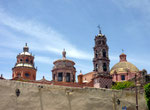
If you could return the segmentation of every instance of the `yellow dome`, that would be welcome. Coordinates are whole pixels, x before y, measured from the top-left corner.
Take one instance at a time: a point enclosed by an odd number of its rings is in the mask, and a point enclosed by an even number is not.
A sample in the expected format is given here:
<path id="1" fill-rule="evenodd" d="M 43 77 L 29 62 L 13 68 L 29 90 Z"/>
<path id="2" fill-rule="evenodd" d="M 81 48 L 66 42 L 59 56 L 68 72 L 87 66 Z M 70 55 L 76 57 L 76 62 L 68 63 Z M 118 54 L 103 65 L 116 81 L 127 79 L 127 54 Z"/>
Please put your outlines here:
<path id="1" fill-rule="evenodd" d="M 115 70 L 117 74 L 122 73 L 127 73 L 129 70 L 132 74 L 133 73 L 139 72 L 138 68 L 134 65 L 132 63 L 125 61 L 121 61 L 123 62 L 120 62 L 114 65 L 111 69 L 110 73 L 111 75 L 114 74 Z"/>

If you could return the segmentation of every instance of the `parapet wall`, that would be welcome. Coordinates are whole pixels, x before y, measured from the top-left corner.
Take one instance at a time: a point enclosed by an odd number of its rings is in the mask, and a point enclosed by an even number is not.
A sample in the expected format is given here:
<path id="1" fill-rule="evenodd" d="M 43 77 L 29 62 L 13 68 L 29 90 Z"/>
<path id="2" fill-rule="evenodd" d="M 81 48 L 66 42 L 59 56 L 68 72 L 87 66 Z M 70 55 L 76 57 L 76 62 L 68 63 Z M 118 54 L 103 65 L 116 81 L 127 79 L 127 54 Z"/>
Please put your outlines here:
<path id="1" fill-rule="evenodd" d="M 127 107 L 127 110 L 136 110 L 135 107 L 135 103 L 136 101 L 135 96 L 135 92 L 133 91 L 120 91 L 107 89 L 87 88 L 74 88 L 61 86 L 51 85 L 39 84 L 24 82 L 16 81 L 4 80 L 0 80 L 0 110 L 122 110 L 122 107 L 125 106 Z M 144 94 L 139 93 L 138 97 L 139 105 L 139 110 L 147 110 L 146 107 L 146 102 L 144 98 Z M 17 98 L 16 93 L 16 89 L 20 89 L 20 94 Z M 117 103 L 118 98 L 120 100 L 120 104 Z"/>

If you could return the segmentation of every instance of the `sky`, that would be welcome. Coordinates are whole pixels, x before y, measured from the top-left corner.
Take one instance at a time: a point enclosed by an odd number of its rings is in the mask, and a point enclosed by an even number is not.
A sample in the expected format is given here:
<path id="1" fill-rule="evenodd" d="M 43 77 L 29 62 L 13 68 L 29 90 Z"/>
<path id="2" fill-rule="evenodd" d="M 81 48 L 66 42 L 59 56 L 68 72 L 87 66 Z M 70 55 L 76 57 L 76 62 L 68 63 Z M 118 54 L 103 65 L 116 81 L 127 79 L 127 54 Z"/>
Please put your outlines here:
<path id="1" fill-rule="evenodd" d="M 58 59 L 62 59 L 62 52 L 65 47 L 67 54 L 66 53 L 67 59 L 73 60 L 76 64 L 75 66 L 77 71 L 75 75 L 78 75 L 81 69 L 83 74 L 93 71 L 93 65 L 92 61 L 94 54 L 93 48 L 94 46 L 94 37 L 98 34 L 98 30 L 97 26 L 100 25 L 101 27 L 102 33 L 106 35 L 107 39 L 107 43 L 109 47 L 110 69 L 111 69 L 113 65 L 119 62 L 119 56 L 122 52 L 122 49 L 124 49 L 124 53 L 127 54 L 127 60 L 138 67 L 140 70 L 145 69 L 150 73 L 150 48 L 150 6 L 150 0 L 0 0 L 0 73 L 7 79 L 12 79 L 12 69 L 17 61 L 16 56 L 20 53 L 27 42 L 31 53 L 35 56 L 35 64 L 37 68 L 37 80 L 42 79 L 43 75 L 48 80 L 52 80 L 52 74 L 53 62 Z"/>

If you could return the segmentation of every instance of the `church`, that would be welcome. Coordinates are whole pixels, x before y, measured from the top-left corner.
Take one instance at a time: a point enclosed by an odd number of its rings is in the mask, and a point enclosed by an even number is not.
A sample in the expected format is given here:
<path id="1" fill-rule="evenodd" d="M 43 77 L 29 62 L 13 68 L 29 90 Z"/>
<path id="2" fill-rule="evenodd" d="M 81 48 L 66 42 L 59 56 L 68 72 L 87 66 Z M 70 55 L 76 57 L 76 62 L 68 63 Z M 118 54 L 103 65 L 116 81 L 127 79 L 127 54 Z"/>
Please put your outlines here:
<path id="1" fill-rule="evenodd" d="M 23 48 L 23 52 L 19 53 L 17 56 L 17 61 L 15 65 L 12 69 L 12 80 L 25 81 L 27 82 L 38 83 L 53 85 L 58 85 L 74 87 L 85 87 L 106 88 L 111 88 L 112 84 L 116 82 L 129 81 L 135 80 L 134 79 L 136 74 L 142 83 L 144 84 L 149 81 L 150 81 L 150 76 L 148 75 L 146 70 L 144 68 L 141 72 L 135 65 L 127 61 L 127 55 L 123 53 L 119 56 L 121 60 L 110 69 L 109 48 L 107 44 L 107 40 L 106 36 L 102 34 L 101 30 L 100 29 L 98 35 L 96 35 L 94 40 L 95 44 L 93 49 L 94 53 L 93 64 L 93 71 L 92 69 L 89 73 L 83 74 L 80 70 L 80 74 L 77 76 L 78 80 L 77 82 L 76 77 L 76 73 L 75 62 L 69 59 L 67 59 L 67 53 L 64 48 L 62 54 L 62 58 L 57 60 L 53 62 L 54 65 L 51 71 L 52 76 L 52 80 L 50 81 L 45 79 L 44 77 L 40 80 L 36 80 L 36 76 L 37 68 L 35 68 L 34 56 L 29 52 L 29 48 L 26 42 L 25 46 Z M 5 80 L 1 74 L 0 80 L 1 79 Z"/>

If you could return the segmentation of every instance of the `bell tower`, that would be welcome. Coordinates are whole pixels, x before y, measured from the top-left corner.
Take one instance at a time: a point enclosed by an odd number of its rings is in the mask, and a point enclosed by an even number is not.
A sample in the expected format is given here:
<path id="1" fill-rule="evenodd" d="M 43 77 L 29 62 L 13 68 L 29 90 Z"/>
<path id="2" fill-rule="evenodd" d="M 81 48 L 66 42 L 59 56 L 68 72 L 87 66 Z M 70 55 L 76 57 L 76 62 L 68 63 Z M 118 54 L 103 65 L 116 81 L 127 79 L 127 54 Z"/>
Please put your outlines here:
<path id="1" fill-rule="evenodd" d="M 109 65 L 110 61 L 108 56 L 108 52 L 109 48 L 107 44 L 107 40 L 106 36 L 102 34 L 100 27 L 99 25 L 98 27 L 99 29 L 99 33 L 96 37 L 95 35 L 95 45 L 93 49 L 94 49 L 94 56 L 93 61 L 94 71 L 98 73 L 99 74 L 107 74 L 108 76 L 109 72 Z"/>

